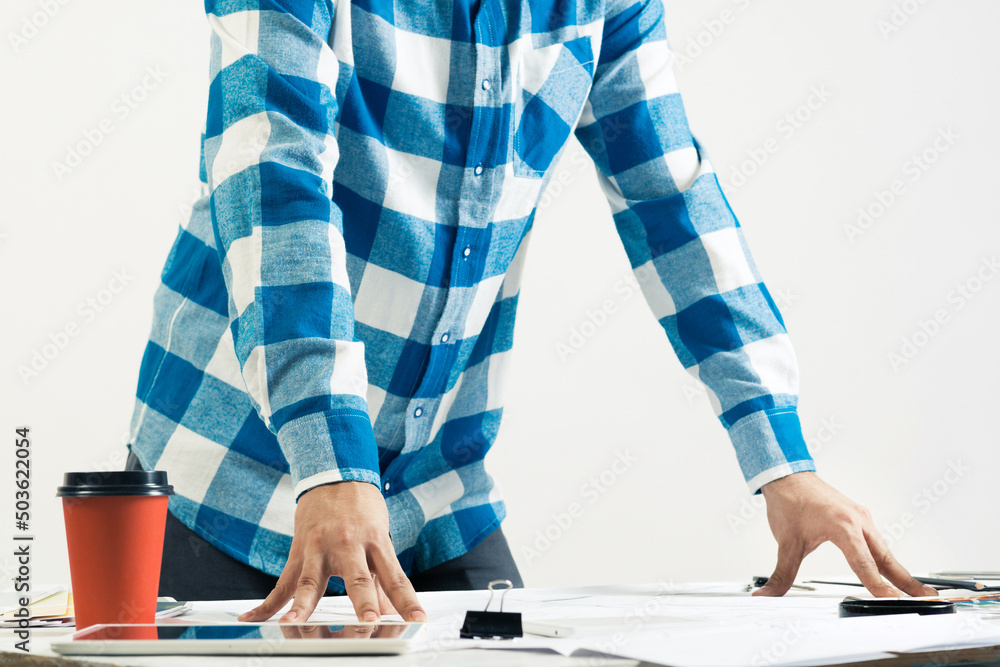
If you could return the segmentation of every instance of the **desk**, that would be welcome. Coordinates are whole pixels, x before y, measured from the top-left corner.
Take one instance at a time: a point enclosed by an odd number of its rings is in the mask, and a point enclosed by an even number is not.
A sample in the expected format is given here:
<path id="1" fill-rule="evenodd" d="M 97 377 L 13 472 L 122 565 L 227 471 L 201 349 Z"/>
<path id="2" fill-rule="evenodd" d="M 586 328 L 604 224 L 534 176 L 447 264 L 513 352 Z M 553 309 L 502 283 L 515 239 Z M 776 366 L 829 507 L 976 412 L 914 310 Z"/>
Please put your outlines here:
<path id="1" fill-rule="evenodd" d="M 841 587 L 830 587 L 813 593 L 796 591 L 783 598 L 751 598 L 741 584 L 657 584 L 556 589 L 524 589 L 511 591 L 505 598 L 504 611 L 519 611 L 527 622 L 578 619 L 590 628 L 579 636 L 557 639 L 530 636 L 511 642 L 460 640 L 457 633 L 467 609 L 483 609 L 488 595 L 485 591 L 419 594 L 429 616 L 428 627 L 417 651 L 402 657 L 338 657 L 335 664 L 374 667 L 513 667 L 599 666 L 618 667 L 660 664 L 700 666 L 713 665 L 874 664 L 887 667 L 939 664 L 1000 664 L 1000 613 L 966 611 L 939 617 L 900 616 L 871 619 L 838 619 L 836 606 L 846 593 Z M 181 664 L 235 667 L 315 665 L 330 658 L 222 656 L 218 657 L 114 656 L 99 658 L 61 658 L 47 650 L 50 642 L 68 637 L 65 630 L 35 629 L 31 635 L 31 656 L 13 650 L 14 639 L 6 632 L 0 641 L 0 665 L 74 666 L 117 665 L 164 667 Z M 255 602 L 194 602 L 194 612 L 174 621 L 229 622 Z M 324 598 L 312 619 L 339 624 L 354 618 L 347 598 Z"/>

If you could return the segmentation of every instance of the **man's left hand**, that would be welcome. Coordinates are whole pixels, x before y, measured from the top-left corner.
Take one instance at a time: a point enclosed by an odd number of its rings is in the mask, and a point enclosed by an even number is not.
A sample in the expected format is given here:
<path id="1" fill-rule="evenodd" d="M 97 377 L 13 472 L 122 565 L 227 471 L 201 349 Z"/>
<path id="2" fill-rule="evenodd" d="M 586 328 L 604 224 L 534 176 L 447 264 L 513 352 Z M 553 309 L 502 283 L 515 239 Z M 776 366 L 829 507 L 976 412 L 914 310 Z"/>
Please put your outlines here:
<path id="1" fill-rule="evenodd" d="M 937 595 L 936 590 L 915 580 L 891 553 L 885 541 L 876 529 L 869 511 L 848 498 L 810 472 L 802 472 L 786 476 L 767 484 L 761 489 L 766 501 L 768 522 L 778 545 L 777 565 L 767 584 L 755 591 L 754 595 L 783 596 L 793 584 L 802 560 L 824 542 L 830 541 L 843 552 L 851 568 L 872 595 L 879 597 L 900 597 L 904 592 L 913 596 Z"/>

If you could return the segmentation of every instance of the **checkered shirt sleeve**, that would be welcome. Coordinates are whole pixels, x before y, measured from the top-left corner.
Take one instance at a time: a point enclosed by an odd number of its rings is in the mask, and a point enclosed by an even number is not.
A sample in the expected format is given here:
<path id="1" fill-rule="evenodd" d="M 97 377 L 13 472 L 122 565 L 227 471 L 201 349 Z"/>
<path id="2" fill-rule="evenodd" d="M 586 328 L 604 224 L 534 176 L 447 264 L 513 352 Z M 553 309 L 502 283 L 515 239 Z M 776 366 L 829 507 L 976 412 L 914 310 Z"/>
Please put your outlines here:
<path id="1" fill-rule="evenodd" d="M 278 0 L 206 0 L 205 8 L 212 31 L 212 64 L 204 148 L 206 173 L 211 191 L 211 216 L 229 299 L 230 327 L 246 388 L 267 427 L 274 432 L 291 471 L 296 496 L 317 485 L 346 479 L 380 484 L 376 445 L 365 399 L 367 380 L 363 343 L 356 339 L 341 212 L 331 201 L 333 171 L 339 156 L 333 128 L 338 106 L 331 87 L 337 80 L 339 64 L 328 43 L 334 11 L 331 1 L 283 3 Z"/>
<path id="2" fill-rule="evenodd" d="M 816 469 L 803 439 L 797 411 L 798 373 L 795 356 L 780 314 L 753 262 L 743 233 L 724 196 L 707 155 L 690 132 L 672 68 L 673 57 L 667 42 L 661 0 L 626 1 L 608 9 L 592 89 L 575 133 L 598 166 L 601 183 L 611 205 L 615 224 L 642 292 L 685 369 L 704 384 L 716 414 L 727 429 L 746 480 L 752 493 L 768 482 L 791 473 Z"/>

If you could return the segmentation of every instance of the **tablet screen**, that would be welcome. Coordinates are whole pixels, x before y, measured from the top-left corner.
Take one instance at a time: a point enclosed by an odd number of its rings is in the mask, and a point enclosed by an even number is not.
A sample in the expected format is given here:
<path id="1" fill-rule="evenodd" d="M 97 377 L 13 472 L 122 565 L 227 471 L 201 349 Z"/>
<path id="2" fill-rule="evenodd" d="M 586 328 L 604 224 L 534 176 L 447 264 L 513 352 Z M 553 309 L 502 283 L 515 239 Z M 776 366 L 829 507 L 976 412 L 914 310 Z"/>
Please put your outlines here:
<path id="1" fill-rule="evenodd" d="M 100 625 L 82 630 L 73 636 L 74 641 L 197 640 L 268 640 L 272 639 L 291 640 L 385 639 L 408 640 L 419 630 L 421 624 L 412 623 L 342 624 L 314 623 L 266 624 L 240 623 L 229 625 L 208 624 L 204 625 L 175 624 L 155 625 Z"/>

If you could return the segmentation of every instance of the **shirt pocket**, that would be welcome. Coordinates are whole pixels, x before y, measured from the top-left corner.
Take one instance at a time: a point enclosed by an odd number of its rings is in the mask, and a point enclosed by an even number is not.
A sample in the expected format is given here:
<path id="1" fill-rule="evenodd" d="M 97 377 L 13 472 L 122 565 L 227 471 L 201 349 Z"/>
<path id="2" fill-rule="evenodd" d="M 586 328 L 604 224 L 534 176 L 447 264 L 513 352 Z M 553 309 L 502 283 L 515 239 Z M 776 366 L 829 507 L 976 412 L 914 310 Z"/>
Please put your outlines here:
<path id="1" fill-rule="evenodd" d="M 513 171 L 516 176 L 541 179 L 566 142 L 578 119 L 588 96 L 593 79 L 594 59 L 590 39 L 585 36 L 569 41 L 531 49 L 520 54 L 516 76 L 513 122 Z"/>

